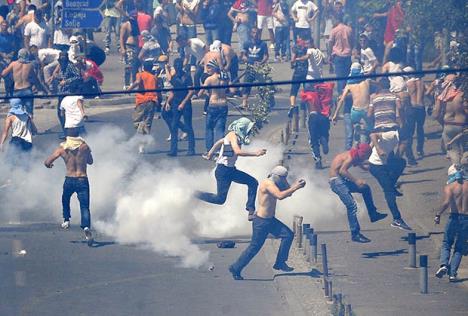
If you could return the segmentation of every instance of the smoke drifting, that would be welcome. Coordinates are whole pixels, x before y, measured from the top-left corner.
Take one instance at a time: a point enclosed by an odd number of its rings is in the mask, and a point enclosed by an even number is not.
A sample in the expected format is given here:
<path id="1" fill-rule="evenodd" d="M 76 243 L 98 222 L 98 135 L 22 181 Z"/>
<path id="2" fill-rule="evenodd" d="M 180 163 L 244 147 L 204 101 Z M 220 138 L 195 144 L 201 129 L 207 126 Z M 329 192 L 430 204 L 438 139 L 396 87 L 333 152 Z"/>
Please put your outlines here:
<path id="1" fill-rule="evenodd" d="M 199 267 L 209 263 L 209 253 L 199 248 L 192 240 L 202 237 L 218 238 L 251 234 L 251 228 L 245 209 L 247 186 L 232 184 L 225 206 L 213 205 L 198 200 L 193 197 L 194 190 L 216 191 L 216 183 L 213 170 L 190 170 L 169 159 L 158 161 L 157 165 L 150 164 L 137 154 L 138 138 L 128 139 L 123 130 L 114 126 L 106 126 L 96 132 L 89 135 L 87 141 L 91 148 L 95 162 L 88 170 L 91 192 L 91 211 L 94 229 L 115 238 L 119 243 L 141 245 L 164 255 L 180 257 L 182 267 Z M 1 205 L 0 223 L 43 221 L 61 221 L 61 202 L 62 183 L 65 172 L 62 160 L 57 160 L 53 169 L 46 169 L 42 163 L 53 150 L 52 145 L 47 152 L 34 151 L 30 171 L 12 170 L 4 161 L 0 161 L 0 172 L 2 179 L 11 179 L 12 185 L 0 190 Z M 291 173 L 307 180 L 307 186 L 292 197 L 278 203 L 277 216 L 289 225 L 294 214 L 304 215 L 304 220 L 316 226 L 321 223 L 334 221 L 339 216 L 345 222 L 344 208 L 329 189 L 325 178 L 321 178 L 308 166 L 291 166 Z M 268 152 L 264 157 L 238 158 L 237 167 L 262 181 L 282 157 L 282 147 L 259 140 L 254 140 L 248 149 L 266 148 Z M 72 225 L 79 225 L 79 206 L 75 201 L 72 205 Z"/>

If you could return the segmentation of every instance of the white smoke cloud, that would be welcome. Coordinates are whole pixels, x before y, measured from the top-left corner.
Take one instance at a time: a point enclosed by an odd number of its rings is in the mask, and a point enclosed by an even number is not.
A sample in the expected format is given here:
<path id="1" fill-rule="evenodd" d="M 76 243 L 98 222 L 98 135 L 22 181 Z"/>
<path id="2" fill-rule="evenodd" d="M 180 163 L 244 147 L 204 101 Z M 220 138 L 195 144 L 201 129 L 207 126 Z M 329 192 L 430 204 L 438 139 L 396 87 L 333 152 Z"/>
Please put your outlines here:
<path id="1" fill-rule="evenodd" d="M 91 196 L 91 211 L 94 229 L 113 237 L 121 244 L 138 244 L 165 255 L 180 257 L 182 267 L 200 267 L 209 263 L 209 253 L 201 249 L 192 241 L 197 238 L 218 238 L 251 234 L 251 228 L 245 209 L 247 197 L 247 186 L 236 184 L 232 185 L 225 205 L 212 205 L 193 198 L 194 190 L 215 192 L 216 184 L 213 170 L 190 170 L 169 159 L 158 161 L 156 166 L 147 162 L 136 153 L 139 139 L 133 137 L 128 139 L 123 130 L 114 126 L 106 126 L 94 133 L 90 133 L 87 140 L 92 150 L 95 162 L 89 169 Z M 46 152 L 34 151 L 34 162 L 28 172 L 12 171 L 3 161 L 0 165 L 1 179 L 10 178 L 14 184 L 1 191 L 0 222 L 37 221 L 61 221 L 61 202 L 62 181 L 65 171 L 62 161 L 57 161 L 53 170 L 46 169 L 41 162 L 52 152 L 52 147 Z M 299 191 L 290 198 L 278 203 L 277 216 L 289 225 L 294 214 L 303 215 L 305 221 L 317 225 L 323 222 L 332 221 L 338 216 L 345 218 L 343 207 L 326 185 L 326 180 L 311 172 L 311 166 L 292 166 L 291 172 L 308 181 L 306 188 Z M 246 150 L 265 148 L 269 151 L 264 157 L 238 158 L 237 167 L 261 181 L 282 158 L 283 147 L 256 139 Z M 79 224 L 79 210 L 76 201 L 72 206 L 72 224 Z"/>

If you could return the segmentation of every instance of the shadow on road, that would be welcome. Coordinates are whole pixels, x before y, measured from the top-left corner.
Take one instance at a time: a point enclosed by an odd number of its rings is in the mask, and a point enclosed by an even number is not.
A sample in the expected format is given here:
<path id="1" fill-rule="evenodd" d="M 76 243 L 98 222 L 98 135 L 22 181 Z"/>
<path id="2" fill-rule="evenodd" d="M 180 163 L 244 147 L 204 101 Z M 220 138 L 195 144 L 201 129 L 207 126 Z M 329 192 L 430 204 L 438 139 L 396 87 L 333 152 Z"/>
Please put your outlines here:
<path id="1" fill-rule="evenodd" d="M 430 233 L 427 235 L 416 236 L 416 240 L 421 240 L 425 239 L 430 238 Z M 400 240 L 407 241 L 408 241 L 408 236 L 404 236 L 400 238 L 402 239 Z"/>
<path id="2" fill-rule="evenodd" d="M 394 251 L 380 252 L 376 252 L 362 253 L 363 258 L 368 259 L 374 259 L 378 257 L 389 256 L 396 256 L 407 253 L 407 250 L 405 249 L 399 249 Z"/>
<path id="3" fill-rule="evenodd" d="M 114 245 L 117 244 L 116 242 L 112 241 L 98 241 L 94 240 L 92 244 L 88 245 L 89 247 L 93 248 L 97 248 Z M 75 241 L 70 241 L 70 243 L 75 244 L 88 244 L 88 242 L 84 240 L 73 240 Z"/>
<path id="4" fill-rule="evenodd" d="M 300 276 L 306 276 L 314 278 L 320 278 L 322 275 L 322 273 L 318 270 L 315 268 L 308 272 L 301 272 L 283 273 L 275 274 L 273 278 L 274 279 L 278 277 L 282 277 L 285 276 L 289 277 Z"/>

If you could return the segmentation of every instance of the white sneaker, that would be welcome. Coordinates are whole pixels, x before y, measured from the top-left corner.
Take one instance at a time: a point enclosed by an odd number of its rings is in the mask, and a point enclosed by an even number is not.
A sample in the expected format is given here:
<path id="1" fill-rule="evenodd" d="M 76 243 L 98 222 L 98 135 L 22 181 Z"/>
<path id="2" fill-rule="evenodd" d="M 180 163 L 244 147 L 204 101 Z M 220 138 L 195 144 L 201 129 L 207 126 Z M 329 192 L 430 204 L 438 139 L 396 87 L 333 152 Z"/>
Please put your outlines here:
<path id="1" fill-rule="evenodd" d="M 145 152 L 144 145 L 139 145 L 138 152 L 140 154 L 144 154 Z"/>
<path id="2" fill-rule="evenodd" d="M 270 45 L 270 49 L 274 49 L 275 47 L 275 46 L 272 42 Z"/>
<path id="3" fill-rule="evenodd" d="M 105 53 L 107 56 L 110 52 L 110 49 L 111 48 L 107 47 L 105 49 Z"/>
<path id="4" fill-rule="evenodd" d="M 171 141 L 171 135 L 169 135 L 166 139 L 167 142 Z"/>
<path id="5" fill-rule="evenodd" d="M 179 140 L 183 141 L 187 139 L 188 135 L 187 133 L 183 132 L 179 138 Z"/>
<path id="6" fill-rule="evenodd" d="M 83 229 L 85 236 L 85 238 L 89 246 L 90 245 L 93 243 L 93 237 L 90 229 L 88 228 L 90 227 L 86 227 Z"/>
<path id="7" fill-rule="evenodd" d="M 196 72 L 197 69 L 196 66 L 191 66 L 190 70 L 192 71 L 190 72 Z"/>
<path id="8" fill-rule="evenodd" d="M 61 224 L 61 228 L 64 229 L 69 229 L 70 227 L 70 221 L 65 221 Z"/>

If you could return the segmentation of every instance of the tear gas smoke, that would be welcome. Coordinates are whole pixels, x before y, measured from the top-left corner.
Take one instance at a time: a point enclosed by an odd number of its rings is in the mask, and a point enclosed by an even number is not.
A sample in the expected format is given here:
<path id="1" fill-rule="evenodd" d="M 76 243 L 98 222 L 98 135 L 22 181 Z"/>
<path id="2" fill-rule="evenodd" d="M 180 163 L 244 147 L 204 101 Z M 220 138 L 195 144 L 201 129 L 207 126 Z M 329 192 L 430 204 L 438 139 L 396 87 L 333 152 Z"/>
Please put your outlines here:
<path id="1" fill-rule="evenodd" d="M 95 161 L 88 171 L 91 193 L 91 211 L 94 228 L 115 238 L 119 243 L 142 245 L 164 255 L 180 257 L 182 267 L 198 267 L 209 264 L 209 253 L 191 241 L 198 237 L 250 236 L 251 228 L 245 209 L 247 190 L 245 185 L 232 184 L 226 203 L 221 206 L 199 201 L 193 197 L 194 190 L 216 191 L 214 170 L 190 170 L 180 165 L 174 160 L 161 160 L 154 164 L 149 163 L 136 153 L 139 139 L 135 137 L 128 139 L 123 130 L 114 126 L 106 126 L 87 137 Z M 0 161 L 0 172 L 2 179 L 11 179 L 12 185 L 0 190 L 1 205 L 0 223 L 60 220 L 62 180 L 66 172 L 62 161 L 57 160 L 52 170 L 45 168 L 42 163 L 54 148 L 52 144 L 47 152 L 34 151 L 31 165 L 28 171 L 12 170 L 4 161 Z M 305 189 L 300 190 L 287 200 L 278 202 L 277 216 L 288 224 L 295 213 L 304 216 L 304 220 L 317 227 L 318 223 L 331 222 L 340 217 L 345 221 L 344 208 L 329 190 L 325 177 L 320 178 L 311 166 L 292 166 L 290 172 L 307 181 Z M 255 140 L 247 149 L 267 148 L 267 156 L 238 159 L 237 167 L 253 176 L 261 182 L 282 157 L 282 147 L 259 140 Z M 72 205 L 72 224 L 79 224 L 79 206 L 75 201 Z"/>

